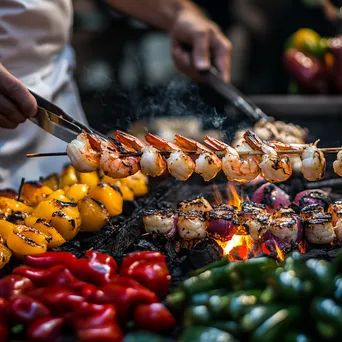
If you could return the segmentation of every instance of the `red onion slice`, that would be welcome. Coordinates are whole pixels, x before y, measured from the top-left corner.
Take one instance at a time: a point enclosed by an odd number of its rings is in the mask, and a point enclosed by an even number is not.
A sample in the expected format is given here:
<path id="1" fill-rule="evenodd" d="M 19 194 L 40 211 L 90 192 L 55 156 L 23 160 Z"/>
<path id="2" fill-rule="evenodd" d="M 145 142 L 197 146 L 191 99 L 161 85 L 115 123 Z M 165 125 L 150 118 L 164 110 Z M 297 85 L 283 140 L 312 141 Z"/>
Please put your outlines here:
<path id="1" fill-rule="evenodd" d="M 312 190 L 306 190 L 301 192 L 297 194 L 294 200 L 294 203 L 301 209 L 308 205 L 317 204 L 323 207 L 325 207 L 330 204 L 329 198 L 328 197 L 328 193 L 319 189 L 316 189 Z"/>
<path id="2" fill-rule="evenodd" d="M 278 187 L 270 183 L 266 183 L 259 187 L 253 194 L 252 201 L 258 203 L 266 205 L 267 211 L 272 213 L 274 209 L 282 207 L 286 207 L 290 205 L 290 198 L 288 194 Z"/>

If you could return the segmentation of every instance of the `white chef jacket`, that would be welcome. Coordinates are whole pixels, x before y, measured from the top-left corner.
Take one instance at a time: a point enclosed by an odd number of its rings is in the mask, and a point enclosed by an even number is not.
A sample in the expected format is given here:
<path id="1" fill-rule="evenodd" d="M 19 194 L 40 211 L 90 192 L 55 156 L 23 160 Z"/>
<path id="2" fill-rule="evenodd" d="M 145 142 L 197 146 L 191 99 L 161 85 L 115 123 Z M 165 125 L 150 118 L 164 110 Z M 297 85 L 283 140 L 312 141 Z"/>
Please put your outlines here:
<path id="1" fill-rule="evenodd" d="M 30 89 L 49 100 L 51 100 L 76 119 L 85 123 L 86 119 L 82 110 L 75 85 L 72 79 L 72 72 L 74 65 L 74 56 L 73 51 L 69 44 L 73 12 L 71 0 L 0 0 L 0 61 L 13 75 L 17 77 Z M 65 151 L 66 144 L 44 132 L 32 122 L 27 121 L 14 130 L 0 129 L 0 188 L 7 187 L 18 187 L 22 176 L 29 180 L 35 180 L 52 172 L 58 172 L 68 158 L 48 159 L 25 159 L 26 153 L 35 152 L 56 152 Z"/>

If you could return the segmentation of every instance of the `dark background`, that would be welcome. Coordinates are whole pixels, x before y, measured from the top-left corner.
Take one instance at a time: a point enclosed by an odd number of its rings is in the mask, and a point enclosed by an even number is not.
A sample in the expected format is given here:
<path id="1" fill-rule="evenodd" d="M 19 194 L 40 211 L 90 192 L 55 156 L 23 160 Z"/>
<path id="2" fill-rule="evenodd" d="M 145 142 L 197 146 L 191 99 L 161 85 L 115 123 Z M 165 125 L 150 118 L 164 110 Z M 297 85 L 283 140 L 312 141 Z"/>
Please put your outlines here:
<path id="1" fill-rule="evenodd" d="M 82 102 L 90 123 L 93 127 L 104 131 L 116 128 L 126 128 L 130 122 L 145 116 L 201 114 L 210 119 L 215 106 L 215 113 L 223 113 L 222 102 L 206 89 L 199 89 L 189 82 L 183 81 L 183 76 L 176 71 L 170 58 L 168 35 L 112 11 L 102 0 L 76 0 L 73 44 L 76 51 L 78 66 L 76 73 L 76 79 L 80 89 Z M 336 32 L 335 27 L 327 21 L 321 9 L 307 7 L 299 0 L 198 0 L 196 1 L 222 29 L 233 43 L 232 70 L 232 82 L 247 94 L 287 94 L 289 82 L 288 77 L 282 66 L 282 56 L 285 42 L 290 35 L 301 27 L 310 27 L 323 36 L 333 36 Z"/>

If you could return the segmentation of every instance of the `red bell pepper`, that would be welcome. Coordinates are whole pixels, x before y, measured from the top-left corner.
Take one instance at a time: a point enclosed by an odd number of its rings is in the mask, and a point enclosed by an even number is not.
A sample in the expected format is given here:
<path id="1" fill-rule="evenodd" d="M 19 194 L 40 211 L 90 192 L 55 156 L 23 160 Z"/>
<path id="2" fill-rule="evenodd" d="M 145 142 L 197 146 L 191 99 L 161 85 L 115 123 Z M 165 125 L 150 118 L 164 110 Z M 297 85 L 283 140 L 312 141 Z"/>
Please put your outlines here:
<path id="1" fill-rule="evenodd" d="M 63 265 L 68 268 L 78 261 L 77 257 L 73 254 L 69 252 L 47 252 L 35 255 L 25 256 L 25 264 L 32 267 L 39 268 L 43 268 L 43 269 L 52 267 L 58 265 Z"/>
<path id="2" fill-rule="evenodd" d="M 67 289 L 60 286 L 49 286 L 51 287 L 38 288 L 33 290 L 28 293 L 28 295 L 39 300 L 44 304 L 51 310 L 61 312 L 69 311 L 78 309 L 85 301 L 83 297 L 72 291 Z"/>
<path id="3" fill-rule="evenodd" d="M 83 308 L 83 310 L 87 311 L 88 315 L 85 315 L 85 312 L 81 313 L 82 309 L 76 311 L 72 317 L 73 325 L 75 329 L 83 329 L 94 328 L 105 325 L 105 324 L 115 322 L 117 317 L 116 316 L 116 310 L 114 306 L 110 304 L 104 305 L 99 305 L 89 304 L 88 308 Z M 93 311 L 92 315 L 89 311 Z"/>
<path id="4" fill-rule="evenodd" d="M 171 280 L 171 277 L 166 263 L 165 256 L 158 252 L 146 251 L 148 252 L 138 252 L 130 254 L 123 259 L 122 265 L 120 270 L 120 274 L 125 275 L 131 277 L 136 280 L 140 283 L 159 295 L 164 295 L 168 292 Z"/>
<path id="5" fill-rule="evenodd" d="M 0 298 L 0 322 L 2 323 L 6 323 L 8 318 L 8 301 L 4 298 Z M 1 342 L 1 338 L 0 340 Z"/>
<path id="6" fill-rule="evenodd" d="M 104 342 L 108 341 L 109 342 L 119 342 L 123 341 L 123 334 L 120 328 L 116 323 L 112 322 L 113 323 L 108 323 L 102 326 L 94 328 L 79 329 L 77 332 L 77 336 L 79 341 L 88 342 L 100 342 L 98 341 Z"/>
<path id="7" fill-rule="evenodd" d="M 34 285 L 32 281 L 28 278 L 21 275 L 15 274 L 11 275 L 10 275 L 3 277 L 5 278 L 0 279 L 0 297 L 7 299 L 15 295 L 26 294 L 26 293 L 34 288 Z"/>
<path id="8" fill-rule="evenodd" d="M 158 333 L 165 333 L 171 330 L 175 327 L 176 323 L 175 319 L 172 315 L 163 304 L 159 303 L 155 303 L 149 304 L 140 305 L 135 308 L 134 315 L 134 321 L 137 328 L 140 329 L 147 330 Z"/>
<path id="9" fill-rule="evenodd" d="M 16 296 L 11 298 L 8 304 L 8 313 L 10 318 L 14 323 L 18 323 L 31 322 L 39 318 L 49 316 L 50 312 L 48 308 L 37 300 L 30 297 L 23 295 L 19 295 L 21 296 Z"/>
<path id="10" fill-rule="evenodd" d="M 137 304 L 154 303 L 158 301 L 156 294 L 152 292 L 134 280 L 123 276 L 117 276 L 112 279 L 111 283 L 103 285 L 100 289 L 90 293 L 86 300 L 91 303 L 110 304 L 114 304 L 119 314 L 118 318 L 120 322 L 126 322 L 134 308 Z"/>
<path id="11" fill-rule="evenodd" d="M 64 322 L 62 318 L 45 317 L 36 320 L 30 323 L 27 329 L 27 337 L 30 341 L 47 342 L 52 342 L 57 340 L 61 335 Z"/>
<path id="12" fill-rule="evenodd" d="M 7 325 L 2 322 L 0 324 L 0 341 L 2 342 L 7 341 L 9 333 Z"/>
<path id="13" fill-rule="evenodd" d="M 28 266 L 24 265 L 18 267 L 13 270 L 13 274 L 19 274 L 28 278 L 32 280 L 33 283 L 37 286 L 44 286 L 53 285 L 57 283 L 57 285 L 64 285 L 64 284 L 77 281 L 77 279 L 62 265 L 56 265 L 50 268 L 44 269 L 35 268 Z"/>
<path id="14" fill-rule="evenodd" d="M 88 282 L 98 285 L 104 284 L 110 282 L 111 277 L 116 274 L 117 270 L 117 264 L 114 258 L 106 254 L 98 252 L 92 251 L 88 251 L 85 253 L 85 257 L 79 259 L 70 267 L 70 271 L 77 277 L 82 280 Z"/>
<path id="15" fill-rule="evenodd" d="M 302 52 L 295 49 L 290 49 L 285 52 L 284 58 L 284 66 L 285 68 L 296 82 L 304 89 L 314 93 L 325 94 L 329 92 L 329 73 L 327 67 L 318 59 L 312 56 L 309 56 Z"/>

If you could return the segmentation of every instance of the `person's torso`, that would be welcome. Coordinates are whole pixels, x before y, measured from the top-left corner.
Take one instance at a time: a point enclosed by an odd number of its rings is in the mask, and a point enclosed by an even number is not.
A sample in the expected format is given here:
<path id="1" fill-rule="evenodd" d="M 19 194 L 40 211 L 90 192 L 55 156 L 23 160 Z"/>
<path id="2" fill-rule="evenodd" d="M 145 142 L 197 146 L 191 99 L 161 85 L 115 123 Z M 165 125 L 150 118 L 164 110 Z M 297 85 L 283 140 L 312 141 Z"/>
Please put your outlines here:
<path id="1" fill-rule="evenodd" d="M 0 0 L 0 62 L 13 74 L 17 77 L 23 77 L 47 66 L 59 53 L 69 41 L 72 22 L 72 14 L 73 12 L 71 0 Z"/>

